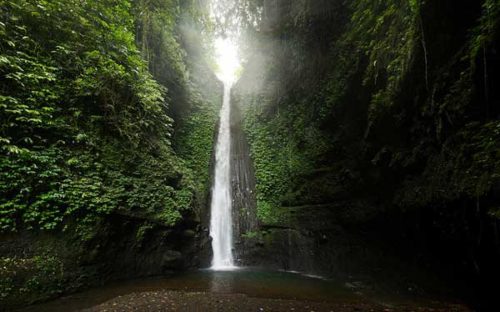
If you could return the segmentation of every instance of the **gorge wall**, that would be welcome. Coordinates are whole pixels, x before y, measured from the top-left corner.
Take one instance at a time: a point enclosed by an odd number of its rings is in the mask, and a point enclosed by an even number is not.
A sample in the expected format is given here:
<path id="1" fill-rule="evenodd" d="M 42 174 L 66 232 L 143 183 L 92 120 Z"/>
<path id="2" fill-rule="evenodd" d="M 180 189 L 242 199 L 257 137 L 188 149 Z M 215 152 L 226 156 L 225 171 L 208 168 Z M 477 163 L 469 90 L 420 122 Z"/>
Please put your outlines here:
<path id="1" fill-rule="evenodd" d="M 157 275 L 200 266 L 208 261 L 210 245 L 205 217 L 210 184 L 209 169 L 215 127 L 222 96 L 222 87 L 210 68 L 201 29 L 209 18 L 206 4 L 183 1 L 70 1 L 6 0 L 0 6 L 0 307 L 8 307 L 47 299 L 112 280 Z"/>
<path id="2" fill-rule="evenodd" d="M 245 133 L 248 137 L 256 175 L 256 194 L 259 229 L 243 236 L 249 247 L 248 263 L 319 274 L 364 275 L 392 277 L 406 289 L 414 290 L 411 268 L 429 269 L 433 275 L 466 287 L 465 294 L 485 302 L 494 298 L 494 284 L 499 275 L 500 243 L 498 200 L 499 196 L 499 94 L 494 86 L 500 82 L 499 31 L 499 1 L 412 1 L 402 0 L 380 1 L 264 1 L 263 21 L 253 35 L 253 45 L 248 47 L 246 70 L 235 88 L 234 100 L 243 112 Z M 400 271 L 410 277 L 398 278 Z"/>

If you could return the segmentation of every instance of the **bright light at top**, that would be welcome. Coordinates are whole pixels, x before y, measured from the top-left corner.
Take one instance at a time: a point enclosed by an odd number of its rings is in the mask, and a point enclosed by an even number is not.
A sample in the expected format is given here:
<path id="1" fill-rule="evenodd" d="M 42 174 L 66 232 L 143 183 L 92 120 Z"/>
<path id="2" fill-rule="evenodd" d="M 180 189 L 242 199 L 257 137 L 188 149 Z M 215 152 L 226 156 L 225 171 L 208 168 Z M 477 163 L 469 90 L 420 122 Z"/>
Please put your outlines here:
<path id="1" fill-rule="evenodd" d="M 219 79 L 223 81 L 224 83 L 231 84 L 235 82 L 237 78 L 237 74 L 240 67 L 240 63 L 238 57 L 237 48 L 231 40 L 227 38 L 226 39 L 218 38 L 215 43 L 216 53 L 217 69 L 216 73 Z"/>

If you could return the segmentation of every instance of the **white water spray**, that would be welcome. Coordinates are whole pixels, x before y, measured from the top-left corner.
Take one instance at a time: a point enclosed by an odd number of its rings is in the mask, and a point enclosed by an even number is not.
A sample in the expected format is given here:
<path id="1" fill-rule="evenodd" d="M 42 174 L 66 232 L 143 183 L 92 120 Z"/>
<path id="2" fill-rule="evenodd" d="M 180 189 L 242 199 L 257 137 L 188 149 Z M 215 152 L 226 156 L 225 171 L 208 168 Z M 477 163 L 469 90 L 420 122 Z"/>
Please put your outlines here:
<path id="1" fill-rule="evenodd" d="M 227 269 L 235 267 L 232 253 L 233 241 L 232 237 L 233 233 L 231 188 L 230 169 L 230 142 L 231 138 L 230 129 L 230 85 L 225 83 L 224 88 L 223 103 L 220 115 L 220 123 L 216 151 L 214 182 L 212 191 L 211 212 L 210 232 L 212 239 L 213 256 L 212 269 Z"/>
<path id="2" fill-rule="evenodd" d="M 212 190 L 210 232 L 212 239 L 213 259 L 211 268 L 214 270 L 230 270 L 235 268 L 232 251 L 233 247 L 233 231 L 232 208 L 230 164 L 230 148 L 231 143 L 230 122 L 230 93 L 231 87 L 234 81 L 239 64 L 235 46 L 227 39 L 220 39 L 216 41 L 216 45 L 218 60 L 218 70 L 217 74 L 224 84 L 223 103 L 220 114 L 220 120 L 219 129 L 216 146 L 214 182 Z"/>

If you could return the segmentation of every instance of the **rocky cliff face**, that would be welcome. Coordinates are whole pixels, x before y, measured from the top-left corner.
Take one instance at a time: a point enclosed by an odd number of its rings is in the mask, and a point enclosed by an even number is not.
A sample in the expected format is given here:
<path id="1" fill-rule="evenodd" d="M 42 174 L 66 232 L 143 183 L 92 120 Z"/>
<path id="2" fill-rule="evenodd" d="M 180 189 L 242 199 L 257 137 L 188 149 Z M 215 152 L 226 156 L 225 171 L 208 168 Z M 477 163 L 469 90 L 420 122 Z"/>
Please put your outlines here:
<path id="1" fill-rule="evenodd" d="M 68 231 L 63 234 L 57 233 L 42 233 L 24 232 L 14 235 L 5 235 L 0 237 L 0 251 L 2 255 L 1 288 L 3 294 L 9 293 L 8 297 L 2 297 L 2 306 L 14 306 L 51 298 L 92 286 L 100 285 L 113 280 L 165 275 L 175 272 L 197 267 L 207 261 L 199 251 L 209 249 L 208 236 L 201 230 L 199 221 L 194 216 L 186 217 L 185 222 L 175 227 L 167 227 L 138 216 L 117 214 L 108 217 L 95 227 L 91 237 L 84 241 L 78 235 Z M 14 285 L 15 289 L 4 288 L 9 285 Z"/>
<path id="2" fill-rule="evenodd" d="M 234 252 L 235 258 L 241 264 L 245 264 L 245 257 L 248 247 L 244 238 L 254 232 L 258 229 L 258 222 L 256 212 L 255 183 L 255 175 L 252 161 L 250 157 L 250 148 L 245 134 L 243 130 L 243 121 L 240 107 L 237 103 L 231 102 L 231 166 L 233 209 L 233 225 L 235 248 Z"/>
<path id="3" fill-rule="evenodd" d="M 340 1 L 265 1 L 263 23 L 253 49 L 249 54 L 247 69 L 235 89 L 235 99 L 243 110 L 245 131 L 248 137 L 256 174 L 257 213 L 261 227 L 249 238 L 254 244 L 252 262 L 283 268 L 319 273 L 376 271 L 393 266 L 401 259 L 411 267 L 429 268 L 441 272 L 443 279 L 453 280 L 458 275 L 478 286 L 493 281 L 499 272 L 490 259 L 499 259 L 499 222 L 496 208 L 499 165 L 498 148 L 487 144 L 498 140 L 498 94 L 491 88 L 498 80 L 499 4 L 494 1 L 444 1 L 437 2 L 407 1 L 370 1 L 358 0 L 347 3 Z M 475 295 L 489 297 L 486 287 Z M 393 254 L 384 260 L 380 253 Z"/>
<path id="4" fill-rule="evenodd" d="M 46 299 L 111 280 L 157 275 L 202 266 L 209 261 L 210 246 L 206 220 L 210 182 L 208 170 L 218 112 L 221 102 L 222 88 L 209 66 L 201 44 L 201 25 L 209 12 L 201 4 L 178 1 L 85 1 L 3 1 L 0 10 L 0 40 L 11 42 L 8 49 L 2 47 L 2 62 L 10 65 L 1 65 L 0 145 L 0 307 Z M 15 118 L 30 122 L 6 123 L 2 121 Z M 4 104 L 4 98 L 9 98 L 9 105 Z"/>

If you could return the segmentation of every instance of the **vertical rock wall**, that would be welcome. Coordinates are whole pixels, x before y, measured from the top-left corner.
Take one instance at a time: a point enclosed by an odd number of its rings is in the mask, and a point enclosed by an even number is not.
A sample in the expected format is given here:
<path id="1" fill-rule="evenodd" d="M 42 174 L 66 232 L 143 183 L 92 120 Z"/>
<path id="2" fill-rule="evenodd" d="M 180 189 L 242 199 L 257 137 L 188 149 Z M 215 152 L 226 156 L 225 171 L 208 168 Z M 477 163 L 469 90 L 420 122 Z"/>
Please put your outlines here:
<path id="1" fill-rule="evenodd" d="M 250 155 L 250 151 L 248 142 L 242 128 L 243 122 L 240 108 L 237 102 L 231 100 L 231 166 L 232 186 L 233 208 L 233 216 L 234 228 L 233 228 L 235 247 L 234 256 L 240 263 L 248 247 L 244 243 L 242 236 L 248 235 L 258 229 L 258 225 L 256 213 L 255 182 L 255 177 L 253 165 Z"/>

